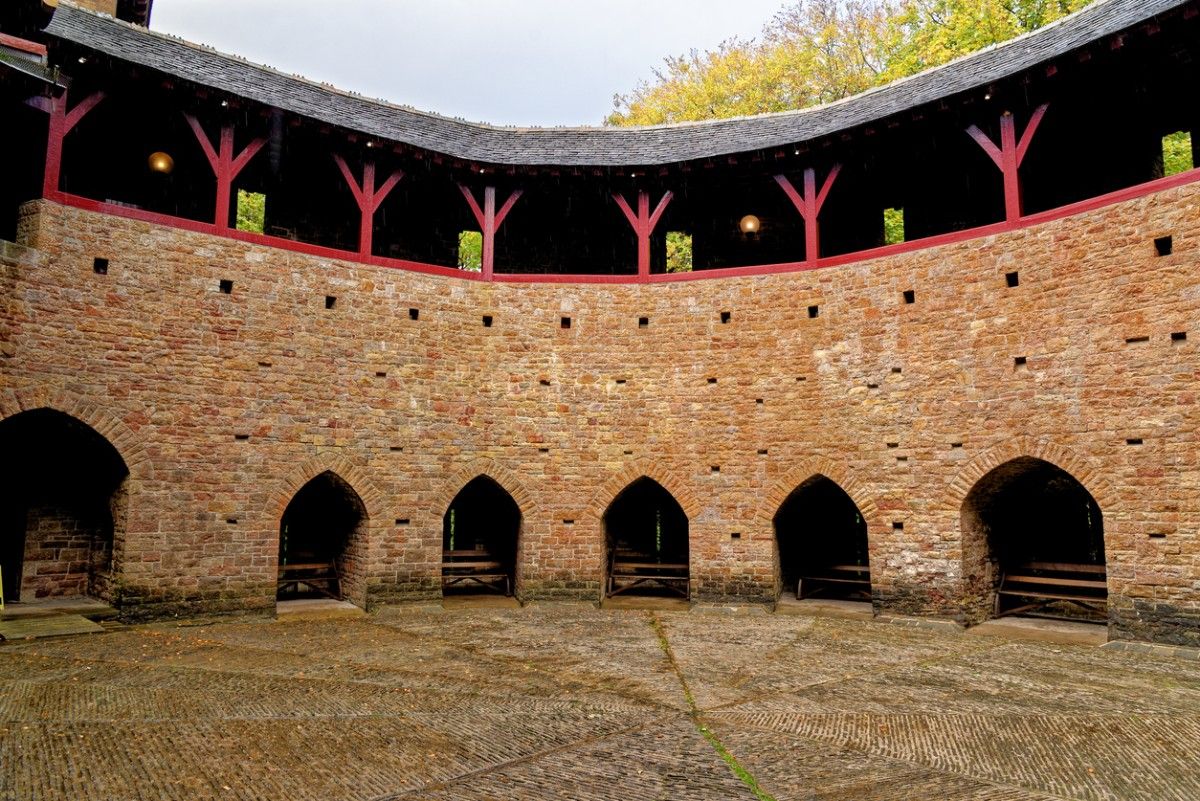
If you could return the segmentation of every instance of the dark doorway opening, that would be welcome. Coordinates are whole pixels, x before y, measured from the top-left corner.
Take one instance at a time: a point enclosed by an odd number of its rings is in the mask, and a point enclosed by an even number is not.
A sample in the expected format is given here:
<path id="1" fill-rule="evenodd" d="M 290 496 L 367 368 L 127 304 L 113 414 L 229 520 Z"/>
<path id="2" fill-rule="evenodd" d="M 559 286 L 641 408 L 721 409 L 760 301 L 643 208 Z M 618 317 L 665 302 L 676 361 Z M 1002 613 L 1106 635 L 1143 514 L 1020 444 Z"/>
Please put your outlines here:
<path id="1" fill-rule="evenodd" d="M 105 598 L 111 578 L 115 542 L 123 535 L 127 467 L 115 448 L 93 428 L 66 414 L 46 408 L 20 413 L 0 422 L 0 453 L 5 454 L 0 467 L 0 561 L 5 602 L 27 602 L 42 599 L 89 596 Z"/>
<path id="2" fill-rule="evenodd" d="M 688 520 L 681 506 L 666 489 L 651 479 L 643 477 L 631 484 L 616 497 L 603 517 L 608 555 L 607 596 L 624 593 L 642 595 L 688 596 L 690 586 Z"/>
<path id="3" fill-rule="evenodd" d="M 340 600 L 357 596 L 355 590 L 361 582 L 366 536 L 367 516 L 365 508 L 357 493 L 340 477 L 330 470 L 312 479 L 297 492 L 283 514 L 280 531 L 278 600 L 325 597 Z"/>
<path id="4" fill-rule="evenodd" d="M 840 486 L 825 476 L 815 475 L 799 485 L 781 505 L 774 519 L 779 555 L 783 593 L 796 593 L 798 598 L 813 597 L 852 600 L 870 600 L 871 594 L 867 525 L 855 503 Z"/>
<path id="5" fill-rule="evenodd" d="M 443 518 L 443 554 L 442 577 L 443 593 L 447 595 L 483 592 L 501 592 L 509 596 L 514 592 L 521 523 L 521 512 L 512 496 L 490 477 L 479 476 L 466 484 L 451 503 Z"/>
<path id="6" fill-rule="evenodd" d="M 1071 619 L 1105 619 L 1107 591 L 1102 511 L 1090 493 L 1070 474 L 1048 462 L 1025 456 L 1001 465 L 984 476 L 970 491 L 963 506 L 964 552 L 982 551 L 986 562 L 981 572 L 993 599 L 993 614 L 999 616 L 1012 614 Z"/>

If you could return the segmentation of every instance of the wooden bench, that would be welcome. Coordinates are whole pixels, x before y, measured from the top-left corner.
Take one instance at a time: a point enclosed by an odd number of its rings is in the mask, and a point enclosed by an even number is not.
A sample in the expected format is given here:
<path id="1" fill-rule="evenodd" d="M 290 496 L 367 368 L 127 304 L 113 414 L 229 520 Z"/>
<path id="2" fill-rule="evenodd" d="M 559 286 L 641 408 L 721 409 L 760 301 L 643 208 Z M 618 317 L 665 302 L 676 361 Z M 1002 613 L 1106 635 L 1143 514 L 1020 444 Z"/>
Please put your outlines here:
<path id="1" fill-rule="evenodd" d="M 870 600 L 871 596 L 870 566 L 852 565 L 829 565 L 798 578 L 796 594 L 797 599 L 812 596 L 832 586 L 837 586 L 847 590 L 850 595 Z M 808 588 L 806 593 L 806 582 Z"/>
<path id="2" fill-rule="evenodd" d="M 1102 565 L 1049 562 L 1028 562 L 1011 568 L 1002 574 L 995 600 L 995 613 L 996 617 L 1040 611 L 1057 602 L 1072 603 L 1089 610 L 1105 613 L 1107 604 L 1106 566 Z M 1005 609 L 1003 601 L 1007 598 L 1019 598 L 1017 606 Z"/>
<path id="3" fill-rule="evenodd" d="M 290 587 L 292 592 L 298 593 L 301 585 L 307 586 L 311 590 L 335 600 L 340 600 L 340 580 L 335 562 L 306 562 L 280 565 L 278 572 L 278 589 L 281 593 Z"/>
<path id="4" fill-rule="evenodd" d="M 511 595 L 511 574 L 504 570 L 504 564 L 486 550 L 444 550 L 443 554 L 442 569 L 442 582 L 443 590 L 449 587 L 463 585 L 469 581 L 487 589 Z"/>
<path id="5" fill-rule="evenodd" d="M 685 598 L 689 596 L 690 581 L 688 563 L 664 562 L 652 555 L 615 548 L 611 556 L 606 597 L 610 597 L 647 584 L 654 583 Z"/>

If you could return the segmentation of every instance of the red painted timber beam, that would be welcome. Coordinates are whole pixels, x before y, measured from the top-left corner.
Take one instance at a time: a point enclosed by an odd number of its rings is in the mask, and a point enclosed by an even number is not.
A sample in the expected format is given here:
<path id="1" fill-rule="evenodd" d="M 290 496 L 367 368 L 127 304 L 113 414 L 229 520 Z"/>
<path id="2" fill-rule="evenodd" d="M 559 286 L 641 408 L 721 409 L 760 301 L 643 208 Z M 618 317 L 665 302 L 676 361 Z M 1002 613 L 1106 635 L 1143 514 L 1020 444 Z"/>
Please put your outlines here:
<path id="1" fill-rule="evenodd" d="M 491 281 L 494 273 L 495 234 L 519 198 L 523 195 L 523 190 L 514 190 L 498 211 L 495 206 L 496 188 L 490 185 L 484 188 L 484 204 L 482 209 L 470 189 L 462 183 L 459 187 L 469 205 L 480 227 L 483 236 L 481 259 L 481 270 L 483 279 Z"/>
<path id="2" fill-rule="evenodd" d="M 775 180 L 789 198 L 805 222 L 805 261 L 812 263 L 819 259 L 819 215 L 840 172 L 842 165 L 836 164 L 830 171 L 818 193 L 816 186 L 816 172 L 812 167 L 804 170 L 804 194 L 799 193 L 788 178 L 781 174 L 774 176 Z"/>
<path id="3" fill-rule="evenodd" d="M 375 186 L 376 164 L 372 161 L 368 161 L 364 164 L 362 185 L 358 183 L 344 158 L 337 153 L 333 157 L 353 194 L 360 210 L 360 229 L 359 254 L 368 256 L 371 254 L 375 213 L 395 186 L 404 176 L 403 170 L 395 169 L 378 189 Z"/>
<path id="4" fill-rule="evenodd" d="M 59 191 L 60 182 L 63 142 L 67 134 L 91 111 L 105 98 L 105 93 L 101 91 L 94 92 L 69 111 L 67 109 L 68 95 L 65 90 L 62 95 L 50 100 L 50 114 L 43 188 L 43 197 L 51 197 Z"/>
<path id="5" fill-rule="evenodd" d="M 228 228 L 232 183 L 241 171 L 266 143 L 266 137 L 258 137 L 248 145 L 235 158 L 234 153 L 234 126 L 228 123 L 222 125 L 218 149 L 214 147 L 199 121 L 193 115 L 184 113 L 185 117 L 201 146 L 217 179 L 217 192 L 215 210 L 215 224 L 219 230 Z"/>
<path id="6" fill-rule="evenodd" d="M 673 192 L 666 191 L 651 214 L 649 206 L 649 195 L 647 191 L 639 190 L 637 199 L 638 209 L 636 215 L 622 194 L 613 192 L 613 198 L 633 228 L 638 240 L 637 273 L 639 281 L 648 281 L 650 273 L 650 239 L 653 232 L 673 197 Z"/>
<path id="7" fill-rule="evenodd" d="M 1006 215 L 1007 221 L 1013 222 L 1023 217 L 1022 197 L 1019 170 L 1034 136 L 1049 105 L 1044 103 L 1036 109 L 1018 142 L 1015 119 L 1011 113 L 1005 112 L 1001 118 L 1001 143 L 998 147 L 984 132 L 973 124 L 966 131 L 983 149 L 1003 173 Z"/>

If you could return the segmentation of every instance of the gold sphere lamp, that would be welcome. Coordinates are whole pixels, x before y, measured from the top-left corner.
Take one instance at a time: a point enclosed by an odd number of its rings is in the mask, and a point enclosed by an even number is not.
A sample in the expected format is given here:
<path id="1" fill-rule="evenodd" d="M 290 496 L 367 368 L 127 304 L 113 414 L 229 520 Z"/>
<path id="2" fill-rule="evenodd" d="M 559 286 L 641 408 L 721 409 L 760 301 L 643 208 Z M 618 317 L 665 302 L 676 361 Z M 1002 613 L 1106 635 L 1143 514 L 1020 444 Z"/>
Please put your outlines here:
<path id="1" fill-rule="evenodd" d="M 175 164 L 174 160 L 167 152 L 157 151 L 148 156 L 148 165 L 151 171 L 167 175 L 173 172 Z"/>

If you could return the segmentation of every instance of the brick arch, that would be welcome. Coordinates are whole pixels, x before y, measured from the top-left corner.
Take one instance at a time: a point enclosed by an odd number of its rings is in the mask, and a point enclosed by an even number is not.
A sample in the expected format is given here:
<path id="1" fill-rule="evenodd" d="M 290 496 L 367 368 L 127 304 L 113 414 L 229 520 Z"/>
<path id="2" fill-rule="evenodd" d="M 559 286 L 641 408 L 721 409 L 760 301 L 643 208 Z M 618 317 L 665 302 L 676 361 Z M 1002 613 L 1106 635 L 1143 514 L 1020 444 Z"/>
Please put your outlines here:
<path id="1" fill-rule="evenodd" d="M 24 413 L 44 409 L 65 415 L 89 427 L 113 448 L 124 464 L 127 474 L 108 500 L 112 519 L 111 556 L 107 567 L 95 574 L 97 584 L 89 591 L 106 600 L 112 600 L 112 582 L 120 580 L 125 574 L 125 563 L 131 540 L 135 541 L 147 535 L 143 529 L 132 535 L 129 531 L 130 505 L 136 503 L 142 481 L 151 477 L 152 466 L 141 437 L 119 417 L 107 409 L 102 402 L 61 388 L 31 387 L 0 392 L 0 422 Z"/>
<path id="2" fill-rule="evenodd" d="M 0 421 L 27 411 L 46 409 L 63 413 L 87 425 L 109 442 L 123 460 L 132 480 L 146 477 L 150 467 L 148 455 L 141 438 L 122 420 L 104 407 L 102 403 L 63 389 L 31 388 L 0 393 Z"/>
<path id="3" fill-rule="evenodd" d="M 292 499 L 311 480 L 325 473 L 331 473 L 347 485 L 362 504 L 365 519 L 351 532 L 338 559 L 341 594 L 344 599 L 362 608 L 367 607 L 369 567 L 373 560 L 372 556 L 382 538 L 386 521 L 383 495 L 375 485 L 363 466 L 340 455 L 321 454 L 309 459 L 291 471 L 272 493 L 267 510 L 274 524 L 272 556 L 277 556 L 279 549 L 279 532 L 284 514 Z M 276 568 L 273 560 L 271 570 Z"/>
<path id="4" fill-rule="evenodd" d="M 363 505 L 370 525 L 374 526 L 385 519 L 384 497 L 361 465 L 342 456 L 323 454 L 309 459 L 291 471 L 273 492 L 268 507 L 268 512 L 277 523 L 282 519 L 285 510 L 297 492 L 313 479 L 326 472 L 334 473 L 355 492 Z"/>
<path id="5" fill-rule="evenodd" d="M 854 502 L 864 520 L 872 521 L 877 513 L 877 507 L 872 497 L 868 495 L 862 483 L 852 476 L 844 465 L 822 456 L 810 456 L 788 470 L 784 476 L 767 490 L 759 507 L 759 523 L 770 529 L 779 509 L 791 494 L 803 483 L 816 476 L 823 476 L 838 485 Z"/>
<path id="6" fill-rule="evenodd" d="M 968 623 L 981 622 L 992 614 L 995 587 L 998 581 L 998 570 L 987 527 L 971 497 L 980 481 L 997 468 L 1018 459 L 1035 459 L 1049 464 L 1067 473 L 1087 491 L 1101 510 L 1106 564 L 1111 562 L 1110 549 L 1120 525 L 1111 513 L 1117 507 L 1117 496 L 1108 480 L 1104 478 L 1089 458 L 1044 438 L 1016 437 L 985 450 L 960 470 L 942 500 L 944 510 L 948 515 L 957 517 L 960 534 L 960 586 L 962 615 Z"/>
<path id="7" fill-rule="evenodd" d="M 971 491 L 980 480 L 997 467 L 1018 458 L 1035 458 L 1049 463 L 1068 473 L 1090 493 L 1107 518 L 1109 511 L 1117 505 L 1117 495 L 1111 484 L 1089 458 L 1050 440 L 1027 437 L 1016 437 L 997 444 L 978 455 L 962 468 L 951 483 L 943 500 L 944 507 L 957 512 L 961 509 Z"/>
<path id="8" fill-rule="evenodd" d="M 593 494 L 586 507 L 586 514 L 597 519 L 601 519 L 615 498 L 625 489 L 640 478 L 649 478 L 661 485 L 680 505 L 689 521 L 695 521 L 701 512 L 700 505 L 695 495 L 690 488 L 671 473 L 648 459 L 639 459 L 625 465 L 607 479 L 603 483 Z"/>
<path id="9" fill-rule="evenodd" d="M 444 480 L 432 497 L 430 512 L 440 519 L 458 494 L 468 483 L 478 477 L 485 476 L 494 481 L 509 494 L 517 505 L 523 519 L 528 518 L 536 508 L 534 497 L 516 475 L 491 458 L 478 458 L 456 470 Z"/>

